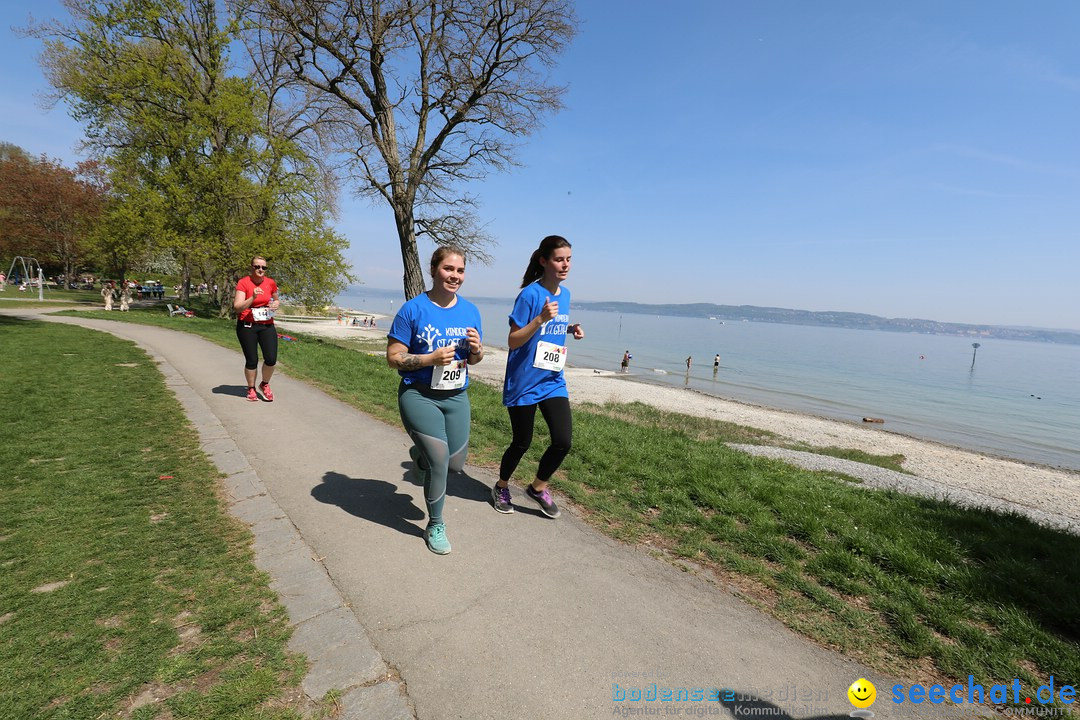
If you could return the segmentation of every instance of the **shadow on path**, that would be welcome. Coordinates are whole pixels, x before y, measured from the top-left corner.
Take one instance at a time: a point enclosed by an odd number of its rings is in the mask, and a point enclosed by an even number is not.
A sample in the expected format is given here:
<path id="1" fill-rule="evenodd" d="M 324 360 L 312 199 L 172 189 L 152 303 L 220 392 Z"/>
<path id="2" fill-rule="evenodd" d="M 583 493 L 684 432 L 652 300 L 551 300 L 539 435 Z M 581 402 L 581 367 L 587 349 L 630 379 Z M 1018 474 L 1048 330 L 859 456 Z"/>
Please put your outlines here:
<path id="1" fill-rule="evenodd" d="M 337 506 L 352 515 L 387 527 L 407 535 L 423 538 L 423 529 L 407 521 L 412 520 L 425 520 L 426 514 L 414 504 L 410 496 L 397 492 L 396 485 L 381 480 L 352 478 L 340 473 L 329 471 L 323 475 L 322 483 L 312 489 L 311 495 L 320 502 Z"/>
<path id="2" fill-rule="evenodd" d="M 246 398 L 247 390 L 247 386 L 221 385 L 215 387 L 210 391 L 214 394 L 227 395 L 243 398 Z"/>
<path id="3" fill-rule="evenodd" d="M 464 471 L 460 473 L 450 472 L 447 481 L 447 496 L 491 505 L 491 486 Z M 524 488 L 512 488 L 513 500 L 515 511 L 528 515 L 534 515 L 538 517 L 546 517 L 524 493 Z M 402 462 L 401 466 L 403 470 L 403 482 L 407 482 L 417 487 L 422 487 L 422 483 L 412 471 L 412 462 Z"/>

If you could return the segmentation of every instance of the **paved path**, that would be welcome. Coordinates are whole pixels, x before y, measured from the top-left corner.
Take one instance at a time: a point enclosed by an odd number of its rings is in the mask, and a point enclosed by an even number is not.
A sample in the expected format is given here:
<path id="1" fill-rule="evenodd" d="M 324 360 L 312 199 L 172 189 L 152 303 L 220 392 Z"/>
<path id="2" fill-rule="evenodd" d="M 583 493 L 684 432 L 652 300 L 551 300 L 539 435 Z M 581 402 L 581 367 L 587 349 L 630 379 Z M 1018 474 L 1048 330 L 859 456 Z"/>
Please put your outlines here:
<path id="1" fill-rule="evenodd" d="M 553 522 L 525 503 L 520 489 L 516 514 L 496 514 L 487 500 L 494 474 L 474 467 L 451 479 L 445 513 L 454 553 L 443 558 L 428 552 L 423 541 L 423 490 L 409 480 L 408 438 L 401 429 L 381 423 L 281 372 L 274 377 L 275 403 L 249 403 L 243 398 L 242 355 L 185 333 L 127 323 L 71 318 L 52 319 L 106 331 L 140 344 L 159 365 L 201 435 L 204 447 L 226 475 L 235 514 L 253 526 L 258 564 L 270 574 L 296 628 L 292 647 L 307 653 L 313 664 L 303 688 L 313 698 L 334 687 L 345 691 L 342 718 L 496 719 L 536 718 L 569 719 L 626 716 L 624 710 L 690 717 L 715 714 L 798 718 L 849 715 L 846 689 L 863 675 L 878 685 L 877 715 L 945 716 L 945 706 L 887 704 L 892 681 L 797 636 L 711 581 L 599 534 L 569 511 Z M 765 698 L 762 702 L 632 702 L 633 689 L 653 686 L 664 688 L 724 687 Z"/>

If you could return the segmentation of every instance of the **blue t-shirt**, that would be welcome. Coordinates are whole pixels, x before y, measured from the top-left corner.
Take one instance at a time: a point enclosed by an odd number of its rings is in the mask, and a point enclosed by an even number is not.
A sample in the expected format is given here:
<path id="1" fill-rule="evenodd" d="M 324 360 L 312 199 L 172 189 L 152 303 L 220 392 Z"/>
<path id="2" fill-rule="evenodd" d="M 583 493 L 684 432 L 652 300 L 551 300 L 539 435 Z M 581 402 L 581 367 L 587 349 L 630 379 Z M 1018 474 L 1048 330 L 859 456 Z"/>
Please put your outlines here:
<path id="1" fill-rule="evenodd" d="M 419 355 L 428 354 L 441 347 L 456 345 L 455 358 L 468 360 L 470 352 L 466 329 L 474 327 L 483 339 L 481 315 L 475 305 L 458 295 L 456 304 L 448 308 L 443 308 L 432 302 L 425 292 L 404 303 L 393 320 L 388 337 L 408 346 L 408 353 Z M 435 367 L 424 367 L 417 370 L 398 372 L 407 386 L 430 387 Z M 465 388 L 469 381 L 466 376 Z"/>
<path id="2" fill-rule="evenodd" d="M 534 367 L 534 360 L 538 343 L 542 341 L 565 347 L 570 308 L 570 291 L 563 285 L 553 299 L 550 292 L 537 281 L 521 289 L 508 320 L 518 327 L 524 327 L 541 314 L 544 304 L 552 299 L 558 302 L 559 310 L 556 317 L 544 324 L 521 346 L 509 352 L 504 382 L 503 400 L 504 406 L 516 406 L 531 405 L 552 397 L 569 397 L 563 372 Z"/>

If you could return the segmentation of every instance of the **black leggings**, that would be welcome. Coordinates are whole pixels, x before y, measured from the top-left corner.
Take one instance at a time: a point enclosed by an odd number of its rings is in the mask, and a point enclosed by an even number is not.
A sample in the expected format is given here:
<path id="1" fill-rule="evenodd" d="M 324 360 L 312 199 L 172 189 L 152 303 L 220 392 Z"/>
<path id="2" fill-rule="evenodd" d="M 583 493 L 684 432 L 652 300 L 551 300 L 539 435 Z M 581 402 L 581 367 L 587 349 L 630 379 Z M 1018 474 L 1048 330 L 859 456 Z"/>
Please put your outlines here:
<path id="1" fill-rule="evenodd" d="M 536 408 L 539 407 L 548 427 L 552 442 L 540 459 L 536 476 L 539 481 L 547 481 L 558 468 L 571 448 L 572 428 L 572 417 L 568 398 L 562 397 L 545 399 L 537 404 L 520 406 L 511 406 L 507 408 L 512 426 L 512 441 L 502 457 L 499 476 L 501 480 L 509 481 L 522 457 L 531 445 L 533 434 Z"/>
<path id="2" fill-rule="evenodd" d="M 245 357 L 245 370 L 255 370 L 258 366 L 258 348 L 262 348 L 263 361 L 266 366 L 276 366 L 276 361 L 278 340 L 275 325 L 271 323 L 253 323 L 237 320 L 236 333 Z"/>

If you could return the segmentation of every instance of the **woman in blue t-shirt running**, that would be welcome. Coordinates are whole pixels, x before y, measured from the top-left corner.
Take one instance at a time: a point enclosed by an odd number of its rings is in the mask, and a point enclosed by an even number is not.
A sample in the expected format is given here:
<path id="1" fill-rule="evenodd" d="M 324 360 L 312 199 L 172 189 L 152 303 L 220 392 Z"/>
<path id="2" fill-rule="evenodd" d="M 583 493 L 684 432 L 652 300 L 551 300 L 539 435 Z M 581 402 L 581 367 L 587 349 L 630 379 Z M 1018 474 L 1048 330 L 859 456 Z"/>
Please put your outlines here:
<path id="1" fill-rule="evenodd" d="M 474 305 L 457 294 L 465 276 L 465 252 L 458 247 L 444 246 L 436 249 L 431 259 L 432 289 L 407 301 L 395 316 L 388 337 L 386 360 L 401 376 L 398 394 L 400 415 L 404 426 L 415 444 L 410 450 L 414 473 L 422 480 L 429 517 L 425 538 L 428 548 L 436 554 L 445 555 L 451 551 L 442 514 L 449 471 L 459 472 L 463 469 L 468 447 L 471 413 L 468 393 L 468 366 L 482 361 L 484 353 L 480 312 Z"/>
<path id="2" fill-rule="evenodd" d="M 561 514 L 548 489 L 548 482 L 571 448 L 572 420 L 564 374 L 567 353 L 566 338 L 568 332 L 577 340 L 585 336 L 580 324 L 569 324 L 570 290 L 560 285 L 568 274 L 571 262 L 571 244 L 563 237 L 553 235 L 545 237 L 531 257 L 509 320 L 509 353 L 504 381 L 503 402 L 507 406 L 512 428 L 512 439 L 501 460 L 499 479 L 492 491 L 493 506 L 498 512 L 511 513 L 513 509 L 508 482 L 521 458 L 531 445 L 536 410 L 538 406 L 550 431 L 551 443 L 540 459 L 536 477 L 526 489 L 526 494 L 537 503 L 546 517 L 555 518 Z"/>

